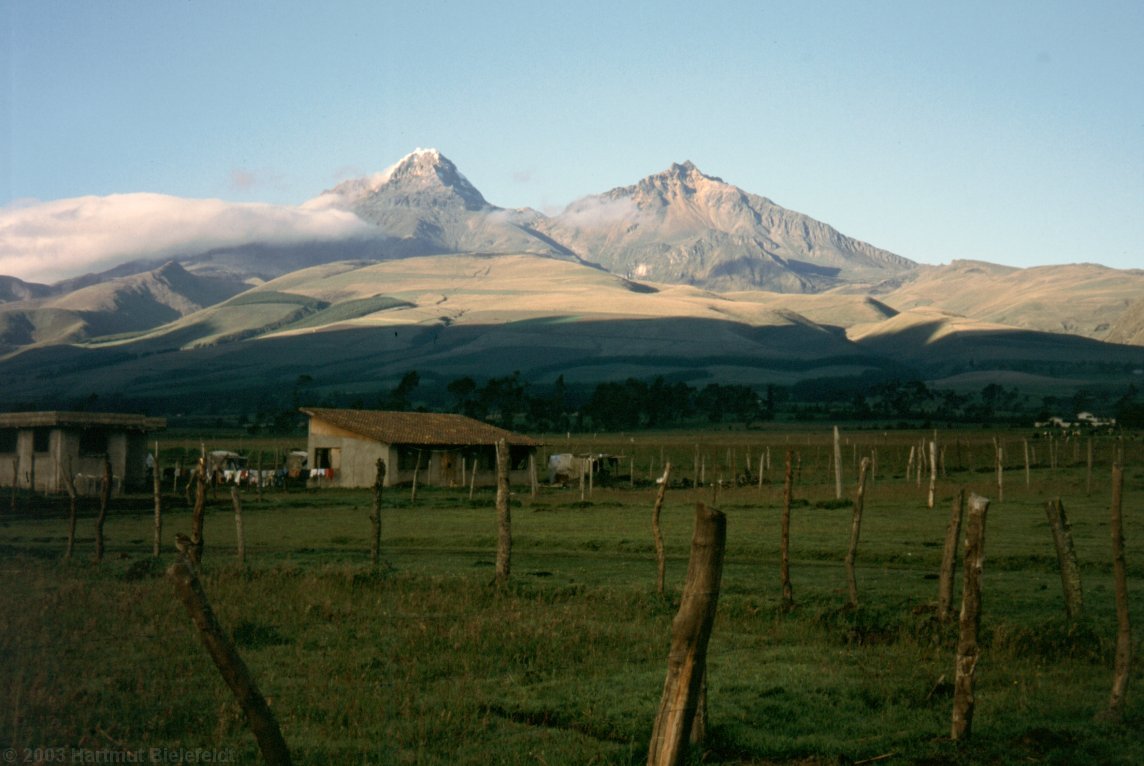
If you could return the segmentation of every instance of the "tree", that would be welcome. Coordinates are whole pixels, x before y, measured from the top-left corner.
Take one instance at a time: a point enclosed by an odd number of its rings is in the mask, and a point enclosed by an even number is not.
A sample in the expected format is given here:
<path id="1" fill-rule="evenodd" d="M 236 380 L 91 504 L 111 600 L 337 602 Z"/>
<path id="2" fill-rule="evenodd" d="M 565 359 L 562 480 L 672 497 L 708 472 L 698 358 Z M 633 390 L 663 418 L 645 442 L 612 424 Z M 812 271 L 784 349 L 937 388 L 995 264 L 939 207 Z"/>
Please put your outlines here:
<path id="1" fill-rule="evenodd" d="M 594 426 L 607 430 L 630 430 L 639 426 L 648 395 L 647 384 L 629 377 L 624 383 L 609 382 L 598 384 L 585 408 L 585 413 L 591 417 Z"/>
<path id="2" fill-rule="evenodd" d="M 1115 406 L 1115 417 L 1119 426 L 1125 428 L 1144 428 L 1144 403 L 1138 400 L 1138 391 L 1134 385 L 1130 385 L 1127 391 L 1117 402 Z"/>
<path id="3" fill-rule="evenodd" d="M 503 428 L 510 429 L 514 427 L 515 419 L 518 414 L 527 412 L 524 383 L 520 379 L 520 371 L 515 371 L 509 376 L 489 379 L 479 393 L 478 400 L 486 417 L 491 419 Z"/>
<path id="4" fill-rule="evenodd" d="M 478 403 L 474 395 L 477 390 L 477 383 L 470 377 L 466 376 L 450 382 L 447 386 L 447 390 L 454 398 L 453 411 L 470 417 L 479 417 L 477 412 Z"/>
<path id="5" fill-rule="evenodd" d="M 554 430 L 559 431 L 568 430 L 569 424 L 567 390 L 563 375 L 560 375 L 554 383 L 550 392 L 544 395 L 526 397 L 527 401 L 528 425 L 535 430 L 546 431 Z"/>
<path id="6" fill-rule="evenodd" d="M 382 400 L 382 408 L 389 410 L 406 411 L 412 408 L 411 396 L 413 392 L 420 384 L 420 375 L 415 371 L 409 371 L 404 375 L 399 383 Z"/>

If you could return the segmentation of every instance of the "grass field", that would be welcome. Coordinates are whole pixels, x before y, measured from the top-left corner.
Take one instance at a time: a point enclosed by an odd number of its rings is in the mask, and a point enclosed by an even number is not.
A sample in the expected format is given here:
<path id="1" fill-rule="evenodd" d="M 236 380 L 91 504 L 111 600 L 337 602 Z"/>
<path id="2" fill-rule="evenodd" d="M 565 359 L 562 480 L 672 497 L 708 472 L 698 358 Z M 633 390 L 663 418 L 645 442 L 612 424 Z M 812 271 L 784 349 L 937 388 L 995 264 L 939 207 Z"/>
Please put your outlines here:
<path id="1" fill-rule="evenodd" d="M 727 559 L 709 657 L 709 737 L 694 761 L 745 764 L 926 763 L 1144 763 L 1144 696 L 1139 660 L 1129 686 L 1126 719 L 1119 725 L 1094 719 L 1109 701 L 1115 628 L 1108 517 L 1110 456 L 1124 450 L 1126 531 L 1132 616 L 1144 615 L 1144 454 L 1136 441 L 1100 442 L 1090 491 L 1084 451 L 1062 444 L 1053 469 L 1042 444 L 1026 486 L 1021 435 L 1007 434 L 1004 500 L 998 500 L 990 435 L 942 437 L 948 447 L 934 510 L 926 507 L 927 481 L 904 476 L 908 449 L 926 434 L 851 434 L 844 453 L 846 495 L 853 493 L 853 458 L 877 448 L 881 467 L 867 491 L 858 563 L 859 609 L 847 609 L 844 565 L 852 509 L 836 501 L 828 438 L 821 433 L 722 433 L 550 439 L 551 451 L 590 449 L 631 456 L 638 481 L 595 487 L 582 502 L 580 488 L 515 488 L 512 577 L 504 590 L 491 586 L 497 534 L 492 491 L 421 488 L 414 506 L 408 488 L 386 490 L 383 500 L 383 568 L 369 568 L 369 492 L 345 490 L 243 492 L 247 563 L 237 566 L 232 508 L 226 490 L 211 502 L 205 527 L 204 584 L 216 612 L 269 699 L 297 763 L 396 764 L 643 764 L 666 669 L 671 622 L 684 576 L 695 502 L 715 502 L 728 516 Z M 158 748 L 189 761 L 197 750 L 239 763 L 260 762 L 253 737 L 162 573 L 174 559 L 173 533 L 190 531 L 190 511 L 181 493 L 165 496 L 165 555 L 151 560 L 151 498 L 118 498 L 106 525 L 108 559 L 91 564 L 94 500 L 83 500 L 76 558 L 64 563 L 66 499 L 18 496 L 13 514 L 4 495 L 0 523 L 0 738 L 5 762 L 73 762 Z M 934 617 L 941 547 L 952 499 L 961 487 L 992 497 L 985 548 L 983 637 L 973 734 L 968 744 L 949 741 L 955 630 Z M 676 476 L 690 477 L 698 447 L 709 482 L 762 455 L 769 439 L 773 463 L 762 485 L 670 489 L 663 515 L 669 594 L 657 596 L 650 516 L 655 489 L 645 479 L 672 459 Z M 1044 501 L 1060 496 L 1069 514 L 1084 578 L 1086 616 L 1076 624 L 1067 623 Z M 799 451 L 791 540 L 795 610 L 783 613 L 778 565 L 782 454 L 789 447 Z"/>

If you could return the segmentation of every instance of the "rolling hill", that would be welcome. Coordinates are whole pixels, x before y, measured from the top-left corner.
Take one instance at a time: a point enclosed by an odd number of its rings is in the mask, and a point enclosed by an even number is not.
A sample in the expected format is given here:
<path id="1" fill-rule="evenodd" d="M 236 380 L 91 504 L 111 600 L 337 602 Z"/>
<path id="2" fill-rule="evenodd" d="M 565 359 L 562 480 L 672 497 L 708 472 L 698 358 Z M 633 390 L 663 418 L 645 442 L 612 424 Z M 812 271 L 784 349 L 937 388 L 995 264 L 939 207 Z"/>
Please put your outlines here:
<path id="1" fill-rule="evenodd" d="M 1046 392 L 1138 384 L 1144 362 L 1144 270 L 1115 270 L 1090 264 L 1018 269 L 969 260 L 929 267 L 847 237 L 827 225 L 702 173 L 691 163 L 678 164 L 629 186 L 579 200 L 557 215 L 495 207 L 443 154 L 429 150 L 414 152 L 380 174 L 343 183 L 305 203 L 305 211 L 355 219 L 352 237 L 272 243 L 248 240 L 164 260 L 137 257 L 106 271 L 47 286 L 0 278 L 0 409 L 59 408 L 91 400 L 167 413 L 186 407 L 228 411 L 296 400 L 298 380 L 306 380 L 306 397 L 371 397 L 412 369 L 438 389 L 457 377 L 489 378 L 515 373 L 536 386 L 562 379 L 580 385 L 630 378 L 793 386 L 810 381 L 915 378 L 954 388 L 1017 379 Z"/>

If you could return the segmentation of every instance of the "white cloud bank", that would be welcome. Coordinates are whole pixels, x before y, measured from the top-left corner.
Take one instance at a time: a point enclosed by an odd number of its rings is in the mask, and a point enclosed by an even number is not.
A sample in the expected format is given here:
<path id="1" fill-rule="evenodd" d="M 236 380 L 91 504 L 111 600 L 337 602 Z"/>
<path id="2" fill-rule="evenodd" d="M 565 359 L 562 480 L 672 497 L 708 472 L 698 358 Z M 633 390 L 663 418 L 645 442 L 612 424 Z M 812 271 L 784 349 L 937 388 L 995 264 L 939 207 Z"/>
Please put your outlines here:
<path id="1" fill-rule="evenodd" d="M 211 199 L 187 199 L 159 194 L 137 193 L 101 197 L 90 196 L 40 203 L 16 203 L 0 208 L 0 275 L 14 276 L 26 281 L 48 283 L 106 269 L 140 258 L 163 258 L 256 242 L 277 245 L 374 236 L 378 230 L 349 212 L 330 208 L 317 209 L 254 203 L 233 203 Z"/>

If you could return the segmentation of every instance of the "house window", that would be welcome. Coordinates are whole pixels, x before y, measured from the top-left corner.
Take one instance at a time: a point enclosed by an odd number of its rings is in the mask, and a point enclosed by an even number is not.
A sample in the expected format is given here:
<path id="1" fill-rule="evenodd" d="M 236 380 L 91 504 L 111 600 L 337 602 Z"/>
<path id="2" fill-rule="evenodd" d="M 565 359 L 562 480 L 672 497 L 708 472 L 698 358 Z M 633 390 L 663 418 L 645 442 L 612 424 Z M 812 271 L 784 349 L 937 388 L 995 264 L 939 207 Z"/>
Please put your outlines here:
<path id="1" fill-rule="evenodd" d="M 79 445 L 79 451 L 81 455 L 88 456 L 102 455 L 109 453 L 109 436 L 108 432 L 102 429 L 85 429 L 80 432 Z"/>
<path id="2" fill-rule="evenodd" d="M 47 428 L 33 428 L 33 451 L 36 453 L 47 453 L 50 449 L 50 437 L 51 431 Z"/>
<path id="3" fill-rule="evenodd" d="M 529 458 L 531 454 L 531 448 L 524 446 L 510 446 L 509 450 L 510 470 L 524 470 L 529 468 Z"/>
<path id="4" fill-rule="evenodd" d="M 429 455 L 425 455 L 425 450 L 413 447 L 398 447 L 398 470 L 403 471 L 413 471 L 419 466 L 425 469 L 429 463 Z"/>
<path id="5" fill-rule="evenodd" d="M 313 468 L 322 469 L 327 469 L 332 468 L 331 461 L 331 448 L 315 448 Z"/>
<path id="6" fill-rule="evenodd" d="M 18 430 L 13 428 L 0 429 L 0 453 L 17 453 Z"/>

